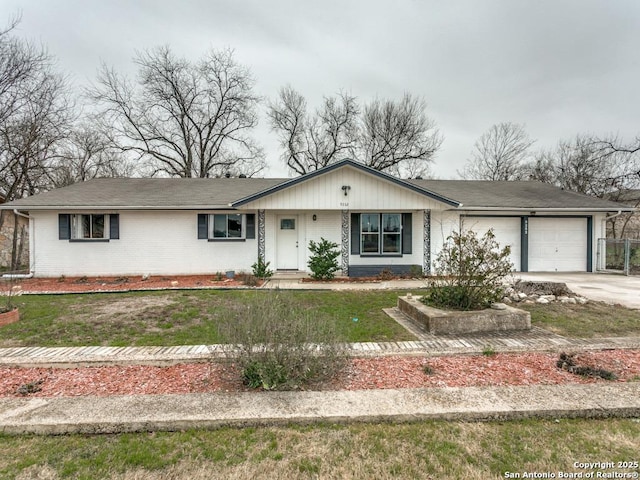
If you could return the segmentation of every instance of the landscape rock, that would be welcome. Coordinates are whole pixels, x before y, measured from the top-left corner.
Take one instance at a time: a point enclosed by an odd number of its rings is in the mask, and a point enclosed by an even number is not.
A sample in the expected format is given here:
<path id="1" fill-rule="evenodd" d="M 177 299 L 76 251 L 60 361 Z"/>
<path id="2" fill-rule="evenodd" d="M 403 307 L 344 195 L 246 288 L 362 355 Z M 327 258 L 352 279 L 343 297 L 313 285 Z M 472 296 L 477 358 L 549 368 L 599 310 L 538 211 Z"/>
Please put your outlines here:
<path id="1" fill-rule="evenodd" d="M 551 301 L 544 297 L 539 297 L 536 301 L 536 303 L 541 304 L 549 304 L 550 302 Z"/>
<path id="2" fill-rule="evenodd" d="M 588 301 L 586 298 L 582 297 L 576 297 L 575 299 L 577 303 L 583 305 L 589 302 Z"/>
<path id="3" fill-rule="evenodd" d="M 505 310 L 507 309 L 507 305 L 503 303 L 497 303 L 497 302 L 491 304 L 491 308 L 497 310 Z"/>

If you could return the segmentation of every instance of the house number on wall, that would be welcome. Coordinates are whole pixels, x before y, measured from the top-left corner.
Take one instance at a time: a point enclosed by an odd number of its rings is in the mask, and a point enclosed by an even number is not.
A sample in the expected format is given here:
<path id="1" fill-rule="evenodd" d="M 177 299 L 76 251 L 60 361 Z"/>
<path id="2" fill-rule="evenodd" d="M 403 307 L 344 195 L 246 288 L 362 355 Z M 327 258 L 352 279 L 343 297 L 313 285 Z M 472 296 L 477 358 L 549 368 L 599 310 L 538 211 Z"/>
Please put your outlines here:
<path id="1" fill-rule="evenodd" d="M 349 202 L 340 202 L 340 206 L 343 207 L 347 207 L 349 206 Z"/>

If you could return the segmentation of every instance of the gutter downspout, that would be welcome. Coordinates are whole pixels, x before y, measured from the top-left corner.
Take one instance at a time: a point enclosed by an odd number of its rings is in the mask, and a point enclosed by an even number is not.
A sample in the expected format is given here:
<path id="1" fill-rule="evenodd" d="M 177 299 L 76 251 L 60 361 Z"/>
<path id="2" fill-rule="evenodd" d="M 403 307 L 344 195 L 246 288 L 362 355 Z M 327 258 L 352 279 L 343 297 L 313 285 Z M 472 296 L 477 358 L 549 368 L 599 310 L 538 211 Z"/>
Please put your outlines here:
<path id="1" fill-rule="evenodd" d="M 34 277 L 34 267 L 30 264 L 30 273 L 26 274 L 6 274 L 2 275 L 2 278 L 9 279 L 26 279 Z M 13 213 L 18 216 L 28 219 L 30 223 L 30 227 L 34 224 L 34 219 L 28 215 L 18 211 L 17 209 L 13 209 Z M 29 248 L 30 259 L 30 263 L 32 264 L 33 260 L 33 253 L 31 247 L 31 243 L 34 233 L 34 229 L 35 228 L 30 228 L 30 250 Z"/>
<path id="2" fill-rule="evenodd" d="M 606 225 L 608 220 L 615 218 L 621 215 L 623 212 L 622 210 L 618 210 L 617 213 L 607 216 L 604 217 L 602 221 L 604 234 L 606 239 Z"/>

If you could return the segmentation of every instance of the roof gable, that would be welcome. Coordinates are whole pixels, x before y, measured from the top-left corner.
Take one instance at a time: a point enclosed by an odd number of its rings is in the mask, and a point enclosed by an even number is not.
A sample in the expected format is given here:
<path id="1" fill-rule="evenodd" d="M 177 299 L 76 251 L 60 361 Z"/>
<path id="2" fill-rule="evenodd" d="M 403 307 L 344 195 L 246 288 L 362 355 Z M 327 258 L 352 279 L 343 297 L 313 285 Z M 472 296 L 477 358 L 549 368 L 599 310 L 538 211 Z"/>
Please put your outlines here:
<path id="1" fill-rule="evenodd" d="M 361 176 L 365 175 L 370 176 L 379 181 L 399 187 L 449 206 L 457 207 L 461 206 L 460 202 L 448 197 L 441 195 L 421 186 L 376 170 L 354 161 L 350 159 L 345 159 L 323 168 L 273 186 L 267 189 L 250 195 L 240 199 L 232 203 L 232 207 L 238 207 L 250 204 L 255 204 L 260 200 L 266 197 L 276 195 L 283 191 L 293 189 L 304 184 L 308 185 L 312 182 L 320 177 L 333 176 L 339 170 L 350 170 Z M 353 175 L 343 178 L 346 181 L 353 182 Z M 330 208 L 336 208 L 341 206 L 333 202 Z M 344 196 L 349 196 L 351 192 L 350 188 Z M 344 186 L 353 186 L 345 182 Z"/>

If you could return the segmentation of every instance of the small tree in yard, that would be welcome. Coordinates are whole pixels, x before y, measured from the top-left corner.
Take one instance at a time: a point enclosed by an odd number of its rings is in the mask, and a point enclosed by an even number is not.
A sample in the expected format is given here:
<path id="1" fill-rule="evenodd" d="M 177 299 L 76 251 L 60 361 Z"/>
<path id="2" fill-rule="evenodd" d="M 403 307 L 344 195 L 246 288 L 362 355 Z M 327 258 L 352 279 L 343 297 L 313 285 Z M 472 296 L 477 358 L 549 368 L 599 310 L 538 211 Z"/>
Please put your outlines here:
<path id="1" fill-rule="evenodd" d="M 513 264 L 508 260 L 511 252 L 510 246 L 500 247 L 491 229 L 480 239 L 474 231 L 454 232 L 447 238 L 447 242 L 436 258 L 434 272 L 438 278 L 431 281 L 429 293 L 423 297 L 424 303 L 440 307 L 464 310 L 473 310 L 486 308 L 503 297 L 504 293 L 504 280 L 513 270 Z"/>
<path id="2" fill-rule="evenodd" d="M 340 268 L 338 264 L 337 259 L 340 254 L 337 244 L 321 238 L 320 242 L 316 243 L 312 239 L 309 243 L 309 249 L 312 255 L 307 263 L 312 273 L 312 278 L 318 280 L 329 280 L 334 278 L 336 273 Z"/>

